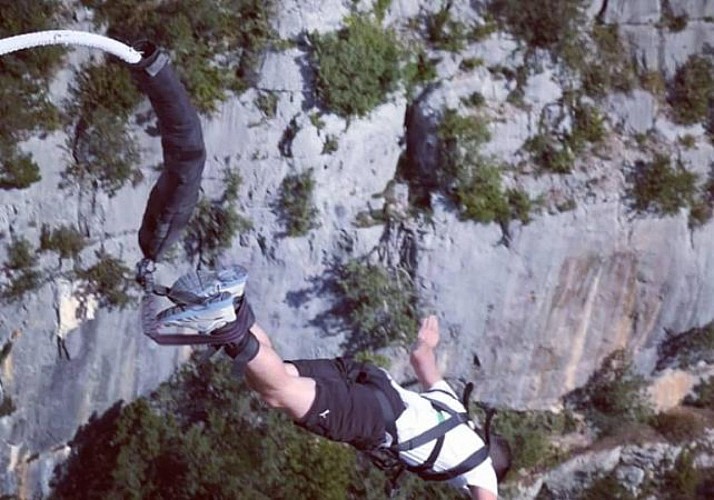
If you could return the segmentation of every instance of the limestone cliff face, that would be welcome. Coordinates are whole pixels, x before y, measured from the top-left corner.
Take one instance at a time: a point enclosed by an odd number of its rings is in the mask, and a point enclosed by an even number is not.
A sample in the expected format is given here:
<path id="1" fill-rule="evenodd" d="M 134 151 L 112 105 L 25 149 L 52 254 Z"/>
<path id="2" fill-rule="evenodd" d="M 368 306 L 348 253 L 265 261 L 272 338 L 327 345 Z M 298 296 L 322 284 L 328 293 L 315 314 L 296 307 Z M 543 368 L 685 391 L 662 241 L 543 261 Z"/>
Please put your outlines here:
<path id="1" fill-rule="evenodd" d="M 638 216 L 628 208 L 626 174 L 636 160 L 648 158 L 631 136 L 654 130 L 660 147 L 677 155 L 693 170 L 707 176 L 713 151 L 700 127 L 677 127 L 668 120 L 663 104 L 646 91 L 609 95 L 602 105 L 611 135 L 597 152 L 578 159 L 572 175 L 511 175 L 506 182 L 544 198 L 546 208 L 527 225 L 511 224 L 509 245 L 504 245 L 501 227 L 461 221 L 439 194 L 432 195 L 433 214 L 429 222 L 407 221 L 399 227 L 361 227 L 355 222 L 360 211 L 383 209 L 385 190 L 394 177 L 404 147 L 424 171 L 437 168 L 435 128 L 445 107 L 464 109 L 460 99 L 476 91 L 484 95 L 493 139 L 484 150 L 512 163 L 523 160 L 522 143 L 535 132 L 540 115 L 562 97 L 557 68 L 545 60 L 542 71 L 529 77 L 524 90 L 527 111 L 506 101 L 513 84 L 490 73 L 487 66 L 517 67 L 523 61 L 523 48 L 509 35 L 497 33 L 457 54 L 440 53 L 439 83 L 426 90 L 407 111 L 406 99 L 395 96 L 362 119 L 347 121 L 328 114 L 320 130 L 310 121 L 309 78 L 304 70 L 306 53 L 297 47 L 265 56 L 257 88 L 278 94 L 277 116 L 267 121 L 256 106 L 257 89 L 225 102 L 214 116 L 202 119 L 209 156 L 203 187 L 208 196 L 220 193 L 224 166 L 240 171 L 239 211 L 252 221 L 254 229 L 237 237 L 225 258 L 247 266 L 251 273 L 248 288 L 258 319 L 274 337 L 277 349 L 286 357 L 330 356 L 339 352 L 343 334 L 313 320 L 331 309 L 333 299 L 319 287 L 335 257 L 365 255 L 386 239 L 388 252 L 406 236 L 416 256 L 419 295 L 426 309 L 439 313 L 444 334 L 439 358 L 448 375 L 476 379 L 476 398 L 519 409 L 555 407 L 563 394 L 584 383 L 605 356 L 620 346 L 634 349 L 637 365 L 644 374 L 654 369 L 656 345 L 668 331 L 682 331 L 714 320 L 714 223 L 690 230 L 686 213 L 664 218 Z M 28 496 L 47 492 L 53 465 L 66 453 L 65 444 L 94 411 L 101 413 L 120 399 L 131 400 L 152 390 L 188 357 L 188 349 L 156 347 L 141 335 L 136 310 L 114 312 L 98 309 L 74 322 L 67 282 L 51 281 L 24 303 L 0 308 L 0 342 L 13 345 L 0 370 L 3 394 L 11 397 L 17 410 L 0 419 L 0 491 Z M 56 189 L 64 163 L 64 133 L 31 139 L 26 145 L 42 168 L 43 180 L 26 190 L 0 192 L 0 233 L 39 240 L 39 224 L 77 223 L 93 241 L 82 257 L 91 263 L 95 250 L 106 248 L 132 266 L 140 257 L 135 234 L 160 155 L 159 142 L 137 126 L 135 132 L 143 151 L 144 183 L 121 190 L 114 199 Z M 710 2 L 669 0 L 675 14 L 686 13 L 690 21 L 684 30 L 673 34 L 656 25 L 662 16 L 660 2 L 613 0 L 593 2 L 588 14 L 618 24 L 636 58 L 646 67 L 669 75 L 691 54 L 700 52 L 712 36 Z M 284 175 L 313 169 L 320 226 L 303 238 L 284 237 L 273 206 Z M 337 30 L 350 2 L 282 0 L 274 26 L 283 38 L 295 37 L 305 30 Z M 397 27 L 420 13 L 439 10 L 440 2 L 394 1 L 386 20 Z M 74 51 L 53 86 L 57 102 L 62 99 L 73 70 L 88 54 Z M 169 282 L 190 266 L 185 262 L 160 267 L 160 281 Z M 297 130 L 288 157 L 277 147 L 291 120 Z M 478 19 L 477 2 L 456 1 L 456 10 Z M 458 68 L 464 58 L 481 58 L 485 64 L 467 72 Z M 677 144 L 678 135 L 694 134 L 697 146 L 686 150 Z M 338 152 L 322 155 L 327 134 L 338 138 Z M 58 357 L 57 334 L 64 335 L 71 360 Z M 575 209 L 563 212 L 548 209 L 569 198 L 575 201 Z M 406 377 L 405 359 L 395 360 L 396 371 Z"/>

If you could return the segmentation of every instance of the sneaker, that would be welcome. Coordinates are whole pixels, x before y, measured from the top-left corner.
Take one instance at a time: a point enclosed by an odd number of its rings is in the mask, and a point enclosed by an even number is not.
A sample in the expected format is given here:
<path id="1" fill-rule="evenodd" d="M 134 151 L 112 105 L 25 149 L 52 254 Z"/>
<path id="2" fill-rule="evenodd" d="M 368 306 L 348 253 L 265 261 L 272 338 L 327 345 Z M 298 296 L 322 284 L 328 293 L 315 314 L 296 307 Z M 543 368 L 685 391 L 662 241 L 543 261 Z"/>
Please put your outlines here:
<path id="1" fill-rule="evenodd" d="M 178 305 L 199 305 L 216 296 L 225 293 L 236 299 L 242 297 L 243 295 L 248 274 L 246 269 L 241 266 L 236 265 L 230 267 L 214 270 L 197 270 L 186 273 L 175 282 L 168 292 L 167 297 Z"/>
<path id="2" fill-rule="evenodd" d="M 225 291 L 198 304 L 180 305 L 174 306 L 164 310 L 156 316 L 158 329 L 169 326 L 191 329 L 200 333 L 209 333 L 236 320 L 236 316 L 234 304 L 234 296 Z"/>

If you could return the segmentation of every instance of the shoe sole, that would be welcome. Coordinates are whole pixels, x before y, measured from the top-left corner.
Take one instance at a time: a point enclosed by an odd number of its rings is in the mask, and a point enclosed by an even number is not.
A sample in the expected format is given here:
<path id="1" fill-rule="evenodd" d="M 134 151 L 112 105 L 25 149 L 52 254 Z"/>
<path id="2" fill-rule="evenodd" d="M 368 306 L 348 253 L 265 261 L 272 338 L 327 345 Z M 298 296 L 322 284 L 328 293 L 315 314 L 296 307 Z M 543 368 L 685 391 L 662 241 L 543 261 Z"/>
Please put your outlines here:
<path id="1" fill-rule="evenodd" d="M 227 293 L 222 293 L 219 297 L 210 300 L 201 306 L 177 307 L 170 308 L 162 312 L 157 315 L 157 320 L 160 326 L 167 326 L 186 327 L 201 332 L 209 332 L 236 320 L 236 316 L 233 304 L 233 296 Z M 191 323 L 200 325 L 201 329 L 195 327 L 191 327 Z M 214 317 L 210 317 L 213 312 Z"/>

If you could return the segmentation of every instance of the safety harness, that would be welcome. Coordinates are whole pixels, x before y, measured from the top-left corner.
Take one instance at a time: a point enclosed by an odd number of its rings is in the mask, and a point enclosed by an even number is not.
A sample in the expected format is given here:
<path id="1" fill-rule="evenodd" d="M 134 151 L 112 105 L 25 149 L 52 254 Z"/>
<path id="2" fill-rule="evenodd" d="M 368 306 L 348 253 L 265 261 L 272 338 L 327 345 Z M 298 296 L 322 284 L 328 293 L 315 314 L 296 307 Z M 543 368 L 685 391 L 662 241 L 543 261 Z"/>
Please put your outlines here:
<path id="1" fill-rule="evenodd" d="M 495 410 L 485 408 L 486 415 L 483 433 L 471 425 L 471 421 L 468 411 L 468 404 L 473 385 L 470 381 L 466 385 L 460 401 L 467 411 L 458 412 L 442 402 L 423 395 L 430 403 L 436 411 L 448 413 L 448 417 L 435 426 L 412 438 L 400 443 L 396 431 L 396 419 L 385 395 L 379 389 L 374 389 L 375 396 L 379 402 L 386 425 L 386 431 L 392 437 L 390 446 L 367 453 L 377 467 L 385 471 L 388 477 L 387 494 L 392 498 L 398 488 L 398 481 L 404 469 L 415 473 L 423 479 L 431 481 L 448 481 L 477 467 L 489 457 L 490 427 Z M 466 425 L 480 436 L 485 444 L 456 466 L 445 471 L 434 472 L 433 467 L 441 452 L 447 433 L 460 425 Z M 399 454 L 419 447 L 433 441 L 437 441 L 429 456 L 422 464 L 408 465 L 399 459 Z M 425 392 L 440 392 L 456 399 L 451 393 L 437 389 Z"/>

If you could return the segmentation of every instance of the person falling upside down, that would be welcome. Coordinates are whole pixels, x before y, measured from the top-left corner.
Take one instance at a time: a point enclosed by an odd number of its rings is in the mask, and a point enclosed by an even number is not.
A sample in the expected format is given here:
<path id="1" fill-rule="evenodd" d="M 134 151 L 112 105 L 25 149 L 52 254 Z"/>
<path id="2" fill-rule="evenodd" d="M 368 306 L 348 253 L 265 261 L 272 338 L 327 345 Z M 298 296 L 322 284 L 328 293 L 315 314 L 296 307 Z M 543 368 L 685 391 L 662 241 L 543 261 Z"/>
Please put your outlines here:
<path id="1" fill-rule="evenodd" d="M 496 435 L 491 438 L 488 446 L 469 424 L 464 407 L 437 367 L 435 352 L 440 338 L 438 320 L 434 315 L 424 318 L 409 360 L 424 391 L 420 393 L 402 388 L 384 369 L 347 358 L 283 360 L 274 349 L 267 333 L 256 323 L 254 314 L 244 294 L 247 272 L 240 265 L 220 272 L 200 270 L 191 272 L 174 285 L 196 283 L 222 296 L 229 292 L 234 301 L 208 302 L 204 305 L 174 306 L 160 313 L 157 317 L 161 327 L 183 327 L 215 335 L 228 336 L 235 340 L 222 346 L 225 353 L 230 356 L 250 387 L 270 406 L 286 412 L 297 425 L 328 439 L 349 444 L 362 451 L 389 450 L 410 470 L 429 480 L 447 481 L 457 488 L 467 490 L 473 499 L 492 500 L 497 498 L 497 486 L 510 467 L 510 449 L 506 440 Z"/>
<path id="2" fill-rule="evenodd" d="M 385 370 L 347 358 L 284 361 L 274 349 L 266 332 L 256 323 L 254 314 L 244 295 L 247 271 L 238 265 L 214 271 L 200 270 L 190 272 L 178 279 L 170 289 L 153 286 L 153 265 L 179 236 L 194 209 L 206 155 L 199 119 L 184 88 L 169 64 L 167 53 L 149 42 L 140 42 L 137 46 L 144 58 L 131 69 L 140 87 L 148 95 L 159 120 L 165 167 L 150 196 L 139 233 L 139 243 L 145 258 L 137 268 L 137 279 L 146 291 L 142 305 L 143 332 L 161 345 L 211 344 L 225 352 L 244 375 L 248 384 L 272 407 L 285 411 L 297 425 L 325 438 L 347 443 L 366 453 L 385 451 L 424 479 L 450 482 L 455 487 L 467 490 L 473 499 L 490 500 L 497 498 L 497 485 L 510 468 L 510 450 L 506 441 L 498 436 L 482 437 L 473 430 L 464 407 L 437 367 L 435 353 L 439 340 L 438 320 L 434 315 L 423 319 L 410 360 L 424 392 L 418 393 L 402 388 Z M 155 313 L 155 295 L 164 295 L 177 305 Z M 165 332 L 168 327 L 188 328 L 200 333 L 196 335 Z"/>

